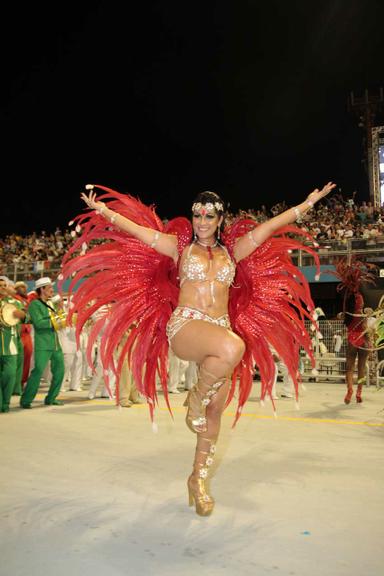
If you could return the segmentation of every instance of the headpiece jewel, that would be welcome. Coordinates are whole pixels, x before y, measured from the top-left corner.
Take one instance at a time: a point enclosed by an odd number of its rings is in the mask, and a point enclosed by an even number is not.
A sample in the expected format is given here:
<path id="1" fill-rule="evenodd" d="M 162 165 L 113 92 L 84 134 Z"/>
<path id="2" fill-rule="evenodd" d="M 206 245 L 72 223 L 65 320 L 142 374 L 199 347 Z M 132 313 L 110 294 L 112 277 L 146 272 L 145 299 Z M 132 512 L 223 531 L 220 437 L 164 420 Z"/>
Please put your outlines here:
<path id="1" fill-rule="evenodd" d="M 192 206 L 192 211 L 197 211 L 201 210 L 203 206 L 205 207 L 207 211 L 213 211 L 216 209 L 217 212 L 222 211 L 223 213 L 224 209 L 223 204 L 220 202 L 214 202 L 216 203 L 209 202 L 205 203 L 197 202 L 199 203 L 194 203 Z"/>

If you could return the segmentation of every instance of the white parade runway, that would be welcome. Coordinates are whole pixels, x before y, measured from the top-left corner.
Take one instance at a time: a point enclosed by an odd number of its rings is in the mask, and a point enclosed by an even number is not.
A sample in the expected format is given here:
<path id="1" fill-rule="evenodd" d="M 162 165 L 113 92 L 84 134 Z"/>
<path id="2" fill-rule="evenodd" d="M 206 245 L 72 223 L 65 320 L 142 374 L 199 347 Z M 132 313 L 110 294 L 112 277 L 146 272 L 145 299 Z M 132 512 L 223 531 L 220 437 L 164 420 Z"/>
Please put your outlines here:
<path id="1" fill-rule="evenodd" d="M 364 391 L 364 404 L 343 405 L 344 385 L 340 383 L 311 383 L 301 393 L 299 412 L 292 400 L 277 400 L 278 418 L 274 418 L 270 402 L 261 408 L 257 398 L 258 383 L 236 428 L 232 430 L 234 406 L 230 406 L 225 414 L 211 489 L 217 503 L 212 517 L 199 518 L 187 504 L 186 479 L 191 469 L 195 438 L 184 424 L 183 394 L 170 396 L 174 411 L 174 422 L 166 410 L 162 395 L 157 413 L 158 433 L 152 431 L 146 405 L 118 409 L 108 399 L 87 400 L 87 391 L 63 393 L 60 398 L 67 402 L 62 408 L 42 406 L 43 394 L 39 394 L 31 410 L 18 409 L 18 397 L 13 397 L 11 413 L 0 415 L 1 465 L 0 576 L 118 576 L 122 575 L 191 576 L 251 575 L 304 576 L 380 576 L 384 563 L 384 388 L 370 387 Z"/>

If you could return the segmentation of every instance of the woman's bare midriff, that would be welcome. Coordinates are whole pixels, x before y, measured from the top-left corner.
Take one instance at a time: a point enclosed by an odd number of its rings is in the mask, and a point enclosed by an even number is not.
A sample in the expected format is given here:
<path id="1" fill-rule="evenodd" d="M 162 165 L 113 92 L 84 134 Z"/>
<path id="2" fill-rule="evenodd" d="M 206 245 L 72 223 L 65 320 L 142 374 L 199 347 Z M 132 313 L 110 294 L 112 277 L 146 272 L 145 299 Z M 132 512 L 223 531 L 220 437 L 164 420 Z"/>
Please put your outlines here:
<path id="1" fill-rule="evenodd" d="M 185 281 L 180 291 L 178 306 L 185 306 L 199 310 L 214 318 L 218 318 L 228 313 L 228 305 L 229 291 L 228 286 L 218 281 L 213 281 L 213 288 L 214 300 L 213 302 L 210 281 L 198 282 Z"/>

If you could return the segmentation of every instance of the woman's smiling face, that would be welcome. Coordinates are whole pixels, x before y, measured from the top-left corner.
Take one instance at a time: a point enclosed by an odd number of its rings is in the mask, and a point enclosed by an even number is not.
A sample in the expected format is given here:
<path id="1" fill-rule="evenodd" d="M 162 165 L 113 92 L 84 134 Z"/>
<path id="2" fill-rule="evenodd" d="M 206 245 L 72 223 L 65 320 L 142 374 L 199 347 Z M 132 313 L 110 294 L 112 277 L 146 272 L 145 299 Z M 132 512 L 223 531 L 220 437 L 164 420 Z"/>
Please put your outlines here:
<path id="1" fill-rule="evenodd" d="M 207 208 L 206 205 L 203 205 L 199 208 L 193 210 L 192 217 L 193 230 L 197 237 L 202 240 L 206 240 L 210 238 L 215 236 L 215 232 L 220 225 L 222 221 L 222 216 L 219 217 L 215 209 Z"/>

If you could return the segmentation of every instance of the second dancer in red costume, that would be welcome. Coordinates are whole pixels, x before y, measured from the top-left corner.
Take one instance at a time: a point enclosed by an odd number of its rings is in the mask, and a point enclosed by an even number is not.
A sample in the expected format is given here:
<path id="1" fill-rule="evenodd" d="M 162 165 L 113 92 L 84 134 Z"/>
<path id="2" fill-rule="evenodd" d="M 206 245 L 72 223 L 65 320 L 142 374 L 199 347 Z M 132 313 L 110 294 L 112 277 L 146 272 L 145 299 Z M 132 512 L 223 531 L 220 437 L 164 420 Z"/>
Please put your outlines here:
<path id="1" fill-rule="evenodd" d="M 81 196 L 92 212 L 77 218 L 77 230 L 82 233 L 63 262 L 63 279 L 72 278 L 71 288 L 82 281 L 73 297 L 73 312 L 78 312 L 77 327 L 78 334 L 94 311 L 107 303 L 111 305 L 111 314 L 96 323 L 89 340 L 88 350 L 102 329 L 101 357 L 105 368 L 113 367 L 118 375 L 127 354 L 138 390 L 148 399 L 152 417 L 157 398 L 155 378 L 159 372 L 167 404 L 167 367 L 168 345 L 180 359 L 196 362 L 199 366 L 199 382 L 188 394 L 186 424 L 198 436 L 192 473 L 188 479 L 189 501 L 199 515 L 208 516 L 214 508 L 214 501 L 205 484 L 213 461 L 223 410 L 233 397 L 235 386 L 239 384 L 237 420 L 250 393 L 255 364 L 259 367 L 262 383 L 261 397 L 271 393 L 275 366 L 269 345 L 274 347 L 288 368 L 297 389 L 297 364 L 301 345 L 312 356 L 310 339 L 304 327 L 304 318 L 310 319 L 314 308 L 306 279 L 291 261 L 290 251 L 301 248 L 314 254 L 310 247 L 302 244 L 292 235 L 311 237 L 291 225 L 336 186 L 330 182 L 320 190 L 316 189 L 300 204 L 259 225 L 252 220 L 238 220 L 224 230 L 225 202 L 214 192 L 199 193 L 192 207 L 192 225 L 186 218 L 177 218 L 164 225 L 153 210 L 132 197 L 98 186 L 105 194 L 97 199 L 93 184 Z M 118 365 L 114 366 L 113 353 L 128 328 L 135 325 L 122 351 Z M 102 239 L 106 241 L 88 249 L 92 241 Z"/>
<path id="2" fill-rule="evenodd" d="M 334 271 L 330 273 L 334 275 L 341 281 L 338 287 L 338 291 L 343 293 L 343 311 L 338 316 L 344 320 L 347 331 L 347 342 L 345 375 L 347 388 L 347 392 L 344 399 L 344 404 L 350 404 L 353 394 L 355 364 L 357 359 L 357 380 L 356 403 L 362 403 L 362 389 L 366 381 L 366 365 L 368 360 L 370 345 L 368 334 L 367 311 L 364 304 L 364 298 L 362 292 L 363 288 L 375 283 L 375 273 L 377 266 L 371 263 L 364 262 L 352 256 L 349 263 L 346 258 L 338 261 Z"/>

